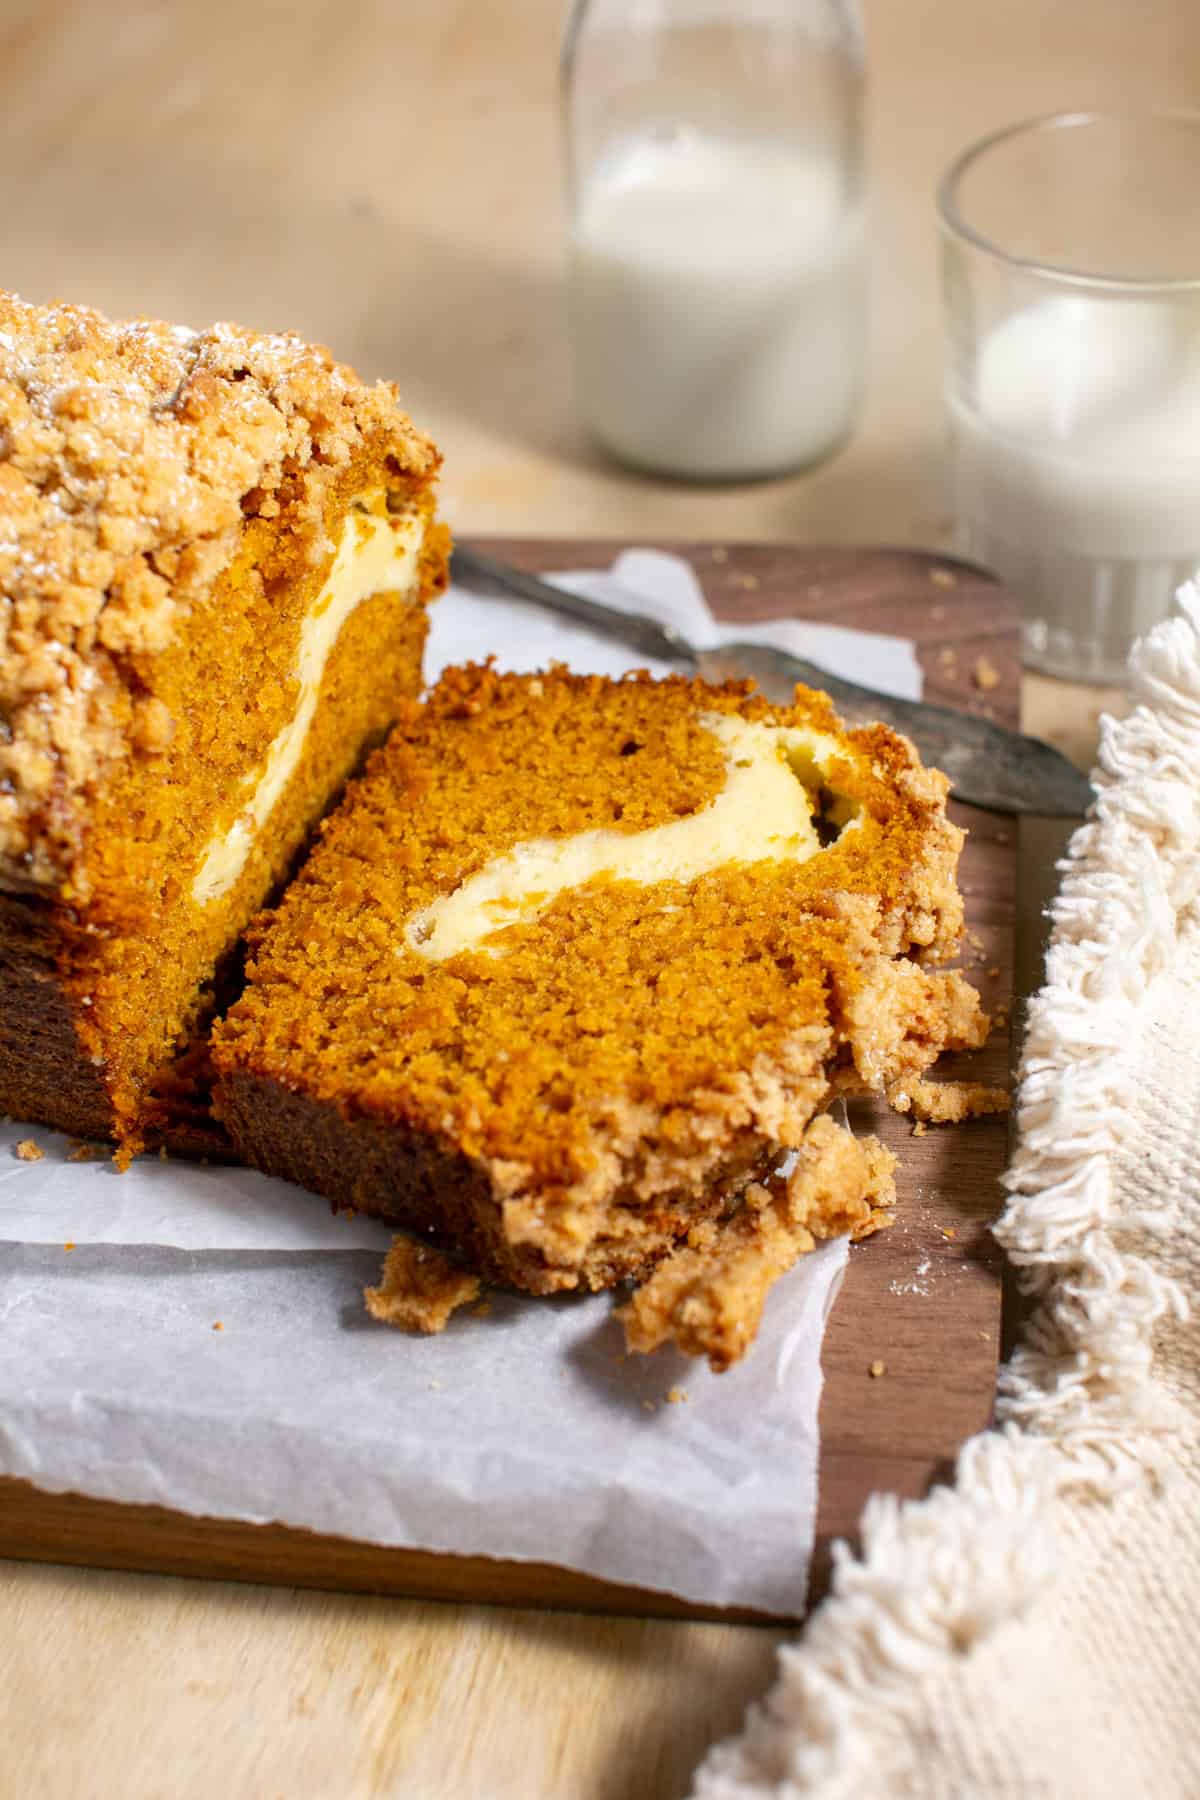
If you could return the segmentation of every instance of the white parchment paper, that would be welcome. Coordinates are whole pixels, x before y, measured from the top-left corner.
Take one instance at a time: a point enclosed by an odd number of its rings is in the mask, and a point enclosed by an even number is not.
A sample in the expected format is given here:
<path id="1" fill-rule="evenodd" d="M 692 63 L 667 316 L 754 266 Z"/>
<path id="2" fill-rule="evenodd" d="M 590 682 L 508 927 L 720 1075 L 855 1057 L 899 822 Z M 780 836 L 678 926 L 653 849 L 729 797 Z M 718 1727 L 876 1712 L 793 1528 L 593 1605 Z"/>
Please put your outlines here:
<path id="1" fill-rule="evenodd" d="M 0 1122 L 0 1471 L 45 1487 L 253 1521 L 276 1521 L 389 1545 L 551 1562 L 707 1603 L 796 1613 L 803 1606 L 815 1520 L 822 1329 L 845 1268 L 845 1242 L 823 1246 L 775 1286 L 753 1353 L 722 1377 L 672 1351 L 628 1358 L 607 1296 L 535 1300 L 493 1294 L 486 1315 L 458 1314 L 440 1338 L 414 1339 L 368 1318 L 360 1290 L 377 1279 L 389 1231 L 375 1222 L 335 1214 L 316 1196 L 250 1171 L 144 1159 L 121 1177 L 107 1161 L 71 1162 L 72 1145 L 44 1128 Z M 619 646 L 542 612 L 454 591 L 437 606 L 425 671 L 493 653 L 504 668 L 537 668 L 559 659 L 581 670 L 619 674 L 638 661 Z M 858 680 L 919 698 L 921 674 L 909 642 L 796 623 L 750 628 Z M 613 581 L 703 644 L 720 637 L 689 567 L 673 556 L 627 552 L 609 573 L 565 576 L 568 585 L 611 599 Z M 30 1138 L 44 1151 L 40 1161 L 20 1161 L 14 1146 Z"/>

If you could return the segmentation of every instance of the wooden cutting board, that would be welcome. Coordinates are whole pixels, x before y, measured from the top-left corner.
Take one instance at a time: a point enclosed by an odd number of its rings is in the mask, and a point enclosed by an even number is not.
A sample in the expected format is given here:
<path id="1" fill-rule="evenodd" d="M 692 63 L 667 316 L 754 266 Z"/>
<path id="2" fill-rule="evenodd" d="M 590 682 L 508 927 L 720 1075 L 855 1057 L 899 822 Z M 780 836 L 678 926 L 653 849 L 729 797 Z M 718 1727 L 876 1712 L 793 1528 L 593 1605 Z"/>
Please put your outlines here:
<path id="1" fill-rule="evenodd" d="M 1006 1159 L 1007 1121 L 990 1117 L 915 1135 L 911 1123 L 881 1107 L 862 1105 L 855 1122 L 877 1131 L 899 1156 L 897 1225 L 851 1249 L 848 1272 L 826 1333 L 814 1598 L 827 1583 L 832 1543 L 853 1534 L 866 1497 L 877 1490 L 915 1498 L 949 1474 L 962 1441 L 989 1422 L 1000 1341 L 1002 1260 L 986 1229 L 1002 1203 L 999 1179 Z M 46 1561 L 427 1597 L 655 1615 L 748 1619 L 754 1614 L 706 1609 L 550 1566 L 387 1549 L 279 1526 L 254 1526 L 38 1491 L 27 1483 L 0 1479 L 0 1554 Z M 716 614 L 743 621 L 784 616 L 841 623 L 913 639 L 924 670 L 926 697 L 1017 723 L 1020 674 L 1016 603 L 983 573 L 951 560 L 902 551 L 682 544 L 671 546 L 691 560 Z M 959 872 L 970 933 L 962 962 L 991 1010 L 1004 1009 L 986 1051 L 971 1060 L 971 1073 L 1002 1082 L 1007 1072 L 1016 838 L 1014 822 L 956 805 L 951 812 L 970 832 Z M 608 565 L 622 545 L 575 540 L 493 540 L 487 549 L 531 570 Z"/>

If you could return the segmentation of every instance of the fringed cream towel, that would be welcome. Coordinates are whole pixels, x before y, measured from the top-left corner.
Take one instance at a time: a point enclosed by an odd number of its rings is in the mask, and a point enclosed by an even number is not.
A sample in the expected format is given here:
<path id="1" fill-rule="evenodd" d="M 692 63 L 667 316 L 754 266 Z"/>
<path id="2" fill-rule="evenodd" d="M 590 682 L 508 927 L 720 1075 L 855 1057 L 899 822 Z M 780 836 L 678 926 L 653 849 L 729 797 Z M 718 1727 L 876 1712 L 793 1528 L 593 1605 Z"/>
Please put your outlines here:
<path id="1" fill-rule="evenodd" d="M 695 1800 L 920 1796 L 922 1800 L 1180 1800 L 1200 1796 L 1200 1334 L 1187 1311 L 1200 1286 L 1200 592 L 1181 594 L 1182 616 L 1156 629 L 1133 656 L 1134 714 L 1104 725 L 1094 814 L 1073 838 L 1056 907 L 1046 985 L 1032 1005 L 1021 1071 L 1018 1144 L 998 1236 L 1040 1305 L 999 1385 L 999 1427 L 964 1446 L 955 1484 L 916 1504 L 877 1495 L 864 1512 L 862 1556 L 840 1558 L 829 1598 L 782 1656 L 777 1684 L 738 1739 L 715 1748 L 696 1776 Z"/>

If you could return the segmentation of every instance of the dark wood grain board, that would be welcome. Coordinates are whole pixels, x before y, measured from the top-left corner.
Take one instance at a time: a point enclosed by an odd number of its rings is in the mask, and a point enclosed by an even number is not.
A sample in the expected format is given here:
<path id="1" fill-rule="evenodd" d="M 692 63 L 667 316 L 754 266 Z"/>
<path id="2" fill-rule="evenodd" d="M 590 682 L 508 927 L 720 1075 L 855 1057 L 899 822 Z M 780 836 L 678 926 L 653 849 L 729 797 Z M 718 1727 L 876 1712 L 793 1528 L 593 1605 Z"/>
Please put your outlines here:
<path id="1" fill-rule="evenodd" d="M 999 1179 L 1006 1157 L 1007 1121 L 986 1118 L 915 1135 L 911 1124 L 883 1108 L 863 1105 L 855 1122 L 877 1131 L 898 1155 L 898 1224 L 851 1250 L 847 1275 L 825 1336 L 820 1489 L 813 1594 L 827 1582 L 831 1545 L 853 1535 L 863 1504 L 873 1490 L 915 1498 L 949 1473 L 960 1445 L 990 1419 L 1000 1334 L 1001 1258 L 986 1229 L 1001 1204 Z M 0 1553 L 38 1560 L 428 1597 L 680 1617 L 750 1618 L 751 1614 L 707 1609 L 549 1566 L 388 1549 L 278 1526 L 252 1526 L 39 1491 L 24 1483 L 0 1479 Z M 905 551 L 679 544 L 673 547 L 692 561 L 715 613 L 736 621 L 788 616 L 853 625 L 913 639 L 924 670 L 927 696 L 1017 723 L 1019 689 L 1017 614 L 1013 599 L 983 573 L 951 560 Z M 1008 1008 L 1016 868 L 1013 822 L 954 806 L 969 835 L 960 870 L 971 937 L 962 960 L 990 1006 Z M 571 541 L 492 540 L 486 548 L 532 570 L 607 565 L 622 545 Z M 1007 1031 L 1002 1023 L 970 1071 L 987 1080 L 1004 1080 L 1008 1063 Z"/>

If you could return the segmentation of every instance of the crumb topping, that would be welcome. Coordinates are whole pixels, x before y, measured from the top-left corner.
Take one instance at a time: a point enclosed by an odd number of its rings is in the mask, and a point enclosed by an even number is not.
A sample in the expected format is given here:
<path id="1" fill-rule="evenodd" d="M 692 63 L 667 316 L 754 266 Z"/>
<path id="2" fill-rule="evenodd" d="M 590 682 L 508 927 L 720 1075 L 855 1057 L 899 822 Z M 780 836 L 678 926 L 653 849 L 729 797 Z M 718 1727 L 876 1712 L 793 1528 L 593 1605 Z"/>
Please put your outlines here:
<path id="1" fill-rule="evenodd" d="M 166 649 L 183 618 L 230 560 L 246 520 L 283 518 L 316 564 L 327 552 L 321 521 L 327 492 L 364 448 L 390 461 L 399 490 L 432 474 L 438 454 L 401 411 L 393 384 L 367 385 L 324 350 L 288 333 L 268 336 L 223 323 L 201 332 L 153 321 L 114 322 L 81 305 L 35 306 L 0 291 L 0 885 L 51 888 L 69 873 L 79 840 L 79 811 L 115 760 L 158 745 L 165 723 L 145 684 L 146 662 Z"/>
<path id="2" fill-rule="evenodd" d="M 724 1220 L 705 1220 L 692 1229 L 683 1244 L 664 1259 L 626 1305 L 618 1310 L 629 1351 L 648 1354 L 670 1340 L 687 1355 L 706 1356 L 715 1372 L 722 1372 L 742 1357 L 755 1338 L 770 1287 L 819 1240 L 847 1232 L 857 1240 L 890 1223 L 895 1200 L 894 1157 L 874 1136 L 859 1139 L 824 1113 L 807 1128 L 791 1177 L 748 1185 L 737 1210 Z"/>

